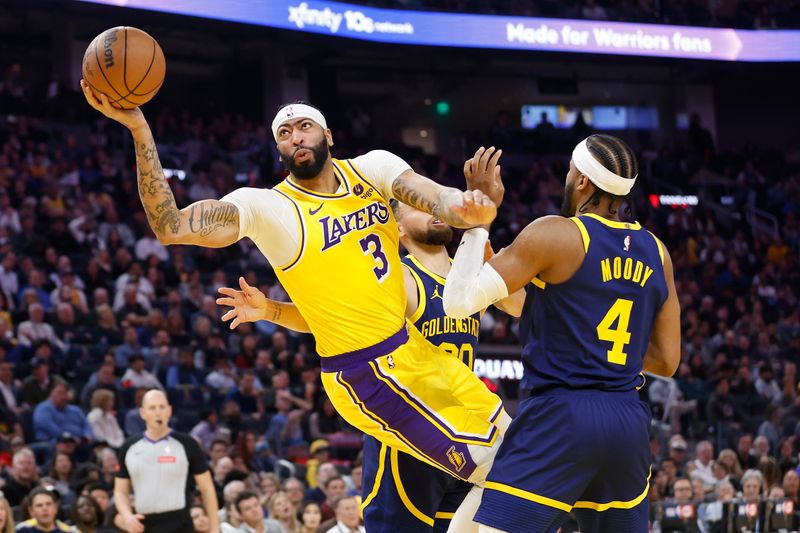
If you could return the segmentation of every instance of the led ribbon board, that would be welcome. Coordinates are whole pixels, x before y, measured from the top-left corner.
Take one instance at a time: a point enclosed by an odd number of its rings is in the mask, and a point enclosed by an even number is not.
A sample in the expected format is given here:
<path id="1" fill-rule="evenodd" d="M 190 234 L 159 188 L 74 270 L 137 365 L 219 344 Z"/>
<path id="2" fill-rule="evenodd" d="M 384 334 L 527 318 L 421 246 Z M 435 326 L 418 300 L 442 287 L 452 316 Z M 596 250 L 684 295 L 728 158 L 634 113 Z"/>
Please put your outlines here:
<path id="1" fill-rule="evenodd" d="M 415 45 L 504 49 L 735 61 L 767 62 L 772 61 L 800 61 L 800 30 L 766 30 L 760 31 L 580 20 L 555 19 L 379 9 L 328 1 L 262 0 L 81 0 L 87 2 L 171 13 L 378 42 Z"/>

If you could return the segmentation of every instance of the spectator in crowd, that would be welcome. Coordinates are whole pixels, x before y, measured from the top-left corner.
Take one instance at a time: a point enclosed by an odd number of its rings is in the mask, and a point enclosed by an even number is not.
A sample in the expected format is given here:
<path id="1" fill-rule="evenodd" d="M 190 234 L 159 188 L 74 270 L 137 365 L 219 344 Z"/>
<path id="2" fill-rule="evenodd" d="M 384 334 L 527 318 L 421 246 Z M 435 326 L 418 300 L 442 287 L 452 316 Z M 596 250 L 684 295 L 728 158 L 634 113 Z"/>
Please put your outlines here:
<path id="1" fill-rule="evenodd" d="M 692 480 L 699 479 L 703 484 L 707 491 L 713 489 L 717 481 L 713 471 L 714 463 L 713 459 L 714 455 L 713 450 L 713 446 L 710 441 L 701 441 L 696 446 L 695 450 L 696 454 L 696 458 L 692 463 L 692 470 L 690 475 Z"/>
<path id="2" fill-rule="evenodd" d="M 28 497 L 28 511 L 31 517 L 30 519 L 20 523 L 16 529 L 16 533 L 47 533 L 55 531 L 78 533 L 77 529 L 64 523 L 57 519 L 59 501 L 54 493 L 42 487 L 37 487 L 31 491 Z"/>
<path id="3" fill-rule="evenodd" d="M 71 484 L 75 470 L 73 461 L 71 455 L 61 452 L 56 452 L 49 472 L 48 477 L 52 479 L 56 490 L 61 496 L 62 501 L 66 504 L 73 502 L 75 494 Z"/>
<path id="4" fill-rule="evenodd" d="M 32 345 L 38 341 L 45 340 L 62 350 L 65 347 L 63 341 L 57 337 L 52 326 L 44 321 L 44 315 L 45 311 L 43 305 L 36 303 L 32 303 L 28 308 L 29 320 L 22 322 L 19 326 L 17 332 L 18 338 L 20 343 L 28 346 Z"/>
<path id="5" fill-rule="evenodd" d="M 218 413 L 212 409 L 204 409 L 200 414 L 200 421 L 190 430 L 190 435 L 198 441 L 203 449 L 207 451 L 211 450 L 212 444 L 226 435 L 219 423 Z"/>
<path id="6" fill-rule="evenodd" d="M 193 524 L 193 533 L 210 533 L 210 522 L 203 506 L 195 504 L 190 508 L 190 514 Z"/>
<path id="7" fill-rule="evenodd" d="M 164 390 L 163 386 L 155 375 L 146 370 L 146 365 L 145 358 L 139 353 L 135 353 L 128 358 L 128 366 L 121 379 L 123 387 L 129 387 Z"/>
<path id="8" fill-rule="evenodd" d="M 266 518 L 258 496 L 255 492 L 245 491 L 237 496 L 235 506 L 241 517 L 242 523 L 240 530 L 243 533 L 282 533 L 283 529 L 278 521 L 272 519 Z"/>
<path id="9" fill-rule="evenodd" d="M 106 390 L 112 393 L 115 402 L 122 395 L 122 391 L 118 385 L 115 373 L 115 368 L 113 364 L 113 360 L 104 362 L 90 378 L 88 382 L 83 388 L 81 392 L 80 399 L 81 405 L 86 409 L 90 408 L 90 403 L 94 393 L 98 390 Z"/>
<path id="10" fill-rule="evenodd" d="M 134 408 L 128 410 L 125 416 L 124 423 L 124 428 L 126 436 L 140 436 L 145 430 L 146 425 L 139 412 L 139 408 L 141 407 L 143 398 L 149 389 L 142 387 L 136 389 L 134 397 Z"/>
<path id="11" fill-rule="evenodd" d="M 322 517 L 319 505 L 315 502 L 309 501 L 298 508 L 298 517 L 301 524 L 298 533 L 316 533 L 322 522 L 321 517 Z"/>
<path id="12" fill-rule="evenodd" d="M 736 454 L 737 454 L 738 463 L 742 471 L 755 468 L 757 466 L 758 458 L 754 454 L 752 449 L 753 443 L 753 438 L 751 434 L 745 433 L 740 436 L 738 442 Z"/>
<path id="13" fill-rule="evenodd" d="M 297 532 L 300 526 L 299 522 L 296 515 L 296 510 L 292 505 L 288 497 L 285 493 L 279 491 L 272 495 L 268 501 L 268 506 L 269 516 L 280 524 L 282 528 L 286 533 Z"/>
<path id="14" fill-rule="evenodd" d="M 94 482 L 87 484 L 84 489 L 83 493 L 95 500 L 104 514 L 108 511 L 111 506 L 111 492 L 108 485 L 100 481 L 94 481 Z"/>
<path id="15" fill-rule="evenodd" d="M 742 487 L 741 496 L 745 502 L 758 502 L 764 490 L 764 479 L 760 471 L 753 469 L 751 469 L 744 472 L 741 482 Z"/>
<path id="16" fill-rule="evenodd" d="M 263 403 L 261 399 L 260 391 L 257 387 L 256 376 L 254 372 L 250 370 L 245 370 L 242 374 L 239 384 L 234 390 L 230 392 L 229 398 L 237 402 L 242 413 L 252 418 L 257 420 L 261 418 L 265 411 Z"/>
<path id="17" fill-rule="evenodd" d="M 98 503 L 91 496 L 85 495 L 81 495 L 73 504 L 70 511 L 70 517 L 72 522 L 76 527 L 80 533 L 98 533 L 104 521 L 104 515 Z"/>
<path id="18" fill-rule="evenodd" d="M 118 423 L 114 406 L 115 402 L 114 393 L 107 389 L 96 389 L 92 394 L 90 404 L 91 410 L 87 416 L 87 420 L 91 428 L 94 438 L 99 441 L 104 441 L 114 448 L 119 448 L 123 443 L 125 439 L 123 432 Z"/>
<path id="19" fill-rule="evenodd" d="M 14 376 L 14 363 L 6 361 L 0 361 L 0 406 L 14 413 L 20 412 L 22 408 L 18 401 L 18 397 L 20 393 L 21 383 Z"/>
<path id="20" fill-rule="evenodd" d="M 300 479 L 294 477 L 290 477 L 285 479 L 282 486 L 282 490 L 286 493 L 293 507 L 300 508 L 300 506 L 305 499 L 306 487 Z M 315 501 L 314 503 L 320 504 Z"/>
<path id="21" fill-rule="evenodd" d="M 343 478 L 338 475 L 336 475 L 326 480 L 321 486 L 325 495 L 325 499 L 320 506 L 322 514 L 323 521 L 329 520 L 335 516 L 335 502 L 346 494 L 346 484 Z"/>
<path id="22" fill-rule="evenodd" d="M 78 437 L 85 443 L 91 442 L 93 438 L 92 430 L 83 411 L 77 406 L 69 403 L 69 390 L 67 385 L 63 383 L 57 383 L 52 389 L 48 399 L 37 406 L 34 411 L 33 420 L 37 440 L 54 443 L 63 433 L 69 433 Z"/>
<path id="23" fill-rule="evenodd" d="M 292 447 L 305 445 L 301 424 L 303 416 L 310 405 L 306 400 L 295 396 L 286 390 L 281 389 L 276 394 L 276 406 L 277 412 L 270 420 L 266 435 L 267 440 L 273 450 L 281 456 L 286 456 Z"/>
<path id="24" fill-rule="evenodd" d="M 679 478 L 674 481 L 672 489 L 674 503 L 680 504 L 692 501 L 693 491 L 691 483 L 687 478 Z"/>
<path id="25" fill-rule="evenodd" d="M 334 526 L 328 529 L 326 533 L 366 533 L 365 528 L 360 523 L 360 511 L 358 503 L 355 497 L 345 496 L 340 496 L 334 503 L 336 522 Z"/>
<path id="26" fill-rule="evenodd" d="M 4 497 L 7 499 L 10 505 L 15 507 L 19 505 L 28 494 L 35 486 L 38 479 L 38 471 L 34 453 L 28 448 L 21 448 L 15 452 L 13 456 L 11 472 L 2 489 Z"/>

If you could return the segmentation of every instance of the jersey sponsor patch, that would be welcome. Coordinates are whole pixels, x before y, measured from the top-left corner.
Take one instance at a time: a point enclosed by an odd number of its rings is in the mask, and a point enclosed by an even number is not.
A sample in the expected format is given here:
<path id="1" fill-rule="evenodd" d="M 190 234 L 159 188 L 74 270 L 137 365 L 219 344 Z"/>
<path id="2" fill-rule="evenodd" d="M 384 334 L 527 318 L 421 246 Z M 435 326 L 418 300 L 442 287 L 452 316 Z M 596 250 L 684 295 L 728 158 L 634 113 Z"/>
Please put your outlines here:
<path id="1" fill-rule="evenodd" d="M 157 460 L 158 464 L 167 463 L 175 463 L 176 461 L 176 457 L 174 456 L 159 456 Z"/>

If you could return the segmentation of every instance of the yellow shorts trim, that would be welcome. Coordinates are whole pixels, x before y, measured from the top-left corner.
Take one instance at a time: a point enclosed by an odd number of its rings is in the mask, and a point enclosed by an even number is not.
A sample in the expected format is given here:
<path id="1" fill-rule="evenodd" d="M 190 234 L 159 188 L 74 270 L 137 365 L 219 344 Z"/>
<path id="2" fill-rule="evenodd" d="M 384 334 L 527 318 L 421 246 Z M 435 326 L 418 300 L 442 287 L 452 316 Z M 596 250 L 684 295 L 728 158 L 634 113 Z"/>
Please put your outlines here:
<path id="1" fill-rule="evenodd" d="M 404 488 L 400 475 L 398 467 L 398 451 L 392 447 L 390 454 L 390 466 L 395 486 L 402 502 L 409 512 L 418 519 L 427 525 L 432 527 L 434 524 L 434 519 L 426 515 L 415 506 L 408 496 Z"/>
<path id="2" fill-rule="evenodd" d="M 380 375 L 376 362 L 368 363 L 371 367 L 376 378 L 384 383 L 397 394 L 403 401 L 414 409 L 438 429 L 452 441 L 481 446 L 489 446 L 493 445 L 497 438 L 498 432 L 495 426 L 490 423 L 488 430 L 488 434 L 484 436 L 476 435 L 474 439 L 465 436 L 457 432 L 456 428 L 448 427 L 447 423 L 435 418 L 415 403 L 408 400 L 412 393 L 403 388 L 401 384 Z M 417 401 L 422 402 L 422 400 L 417 398 Z"/>
<path id="3" fill-rule="evenodd" d="M 370 493 L 360 506 L 362 511 L 368 506 L 378 493 L 384 472 L 385 461 L 387 446 L 382 443 L 379 451 L 378 466 L 372 489 Z"/>
<path id="4" fill-rule="evenodd" d="M 435 515 L 435 519 L 446 520 L 452 520 L 452 517 L 453 519 L 455 513 L 441 512 L 437 512 Z"/>
<path id="5" fill-rule="evenodd" d="M 568 513 L 572 508 L 572 506 L 566 503 L 520 489 L 500 483 L 487 481 L 485 485 L 486 489 L 496 490 L 502 492 L 543 505 L 561 510 Z"/>
<path id="6" fill-rule="evenodd" d="M 600 503 L 584 501 L 576 501 L 573 507 L 583 509 L 591 509 L 600 512 L 610 509 L 630 509 L 640 504 L 649 493 L 649 480 L 651 476 L 651 471 L 648 475 L 646 486 L 642 493 L 633 500 L 625 501 L 613 501 L 606 503 Z"/>

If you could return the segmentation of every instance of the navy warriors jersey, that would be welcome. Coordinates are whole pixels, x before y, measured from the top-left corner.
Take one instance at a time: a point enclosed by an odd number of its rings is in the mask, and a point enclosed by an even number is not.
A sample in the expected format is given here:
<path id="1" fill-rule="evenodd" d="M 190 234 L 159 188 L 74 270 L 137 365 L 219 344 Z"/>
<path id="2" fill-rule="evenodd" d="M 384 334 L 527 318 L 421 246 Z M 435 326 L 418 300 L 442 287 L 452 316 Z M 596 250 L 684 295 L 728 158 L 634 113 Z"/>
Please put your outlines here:
<path id="1" fill-rule="evenodd" d="M 644 379 L 640 375 L 654 322 L 668 292 L 663 268 L 664 254 L 663 244 L 639 224 L 611 221 L 593 214 L 572 218 L 581 233 L 586 254 L 581 266 L 571 279 L 559 284 L 547 284 L 536 278 L 529 287 L 521 329 L 525 373 L 522 386 L 534 393 L 557 387 L 614 391 L 630 391 L 642 385 Z"/>
<path id="2" fill-rule="evenodd" d="M 419 304 L 417 310 L 409 319 L 428 341 L 460 359 L 472 370 L 475 350 L 477 346 L 480 326 L 480 313 L 476 313 L 469 317 L 462 319 L 458 319 L 447 316 L 444 311 L 442 297 L 444 289 L 445 279 L 427 269 L 411 253 L 401 260 L 409 268 L 417 284 L 418 300 Z"/>

